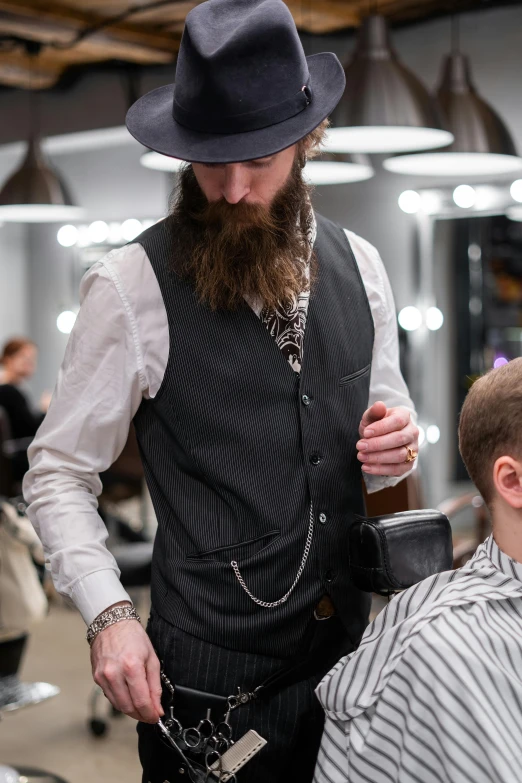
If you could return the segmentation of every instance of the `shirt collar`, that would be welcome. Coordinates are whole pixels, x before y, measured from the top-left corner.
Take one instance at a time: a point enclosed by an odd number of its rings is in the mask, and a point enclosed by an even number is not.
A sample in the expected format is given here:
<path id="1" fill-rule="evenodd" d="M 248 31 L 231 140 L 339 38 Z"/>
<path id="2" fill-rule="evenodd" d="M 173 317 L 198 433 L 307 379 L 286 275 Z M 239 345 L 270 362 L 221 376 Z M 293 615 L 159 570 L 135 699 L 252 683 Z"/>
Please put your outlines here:
<path id="1" fill-rule="evenodd" d="M 491 561 L 494 567 L 510 577 L 522 582 L 522 564 L 511 558 L 499 548 L 492 534 L 486 540 L 483 545 L 488 557 Z"/>

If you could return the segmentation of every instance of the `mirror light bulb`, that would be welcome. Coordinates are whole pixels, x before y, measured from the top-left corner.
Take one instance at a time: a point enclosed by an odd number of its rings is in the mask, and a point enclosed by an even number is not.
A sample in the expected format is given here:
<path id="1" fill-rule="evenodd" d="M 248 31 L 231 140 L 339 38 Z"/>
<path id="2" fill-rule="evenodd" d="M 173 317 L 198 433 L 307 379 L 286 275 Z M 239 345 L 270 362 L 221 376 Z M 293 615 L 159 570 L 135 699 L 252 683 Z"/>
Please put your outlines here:
<path id="1" fill-rule="evenodd" d="M 429 307 L 426 313 L 426 325 L 428 329 L 432 331 L 436 331 L 440 329 L 444 322 L 444 317 L 442 312 L 439 308 L 435 307 Z"/>
<path id="2" fill-rule="evenodd" d="M 398 320 L 401 327 L 407 331 L 414 331 L 420 327 L 422 322 L 422 315 L 418 308 L 411 306 L 407 306 L 401 310 L 398 316 Z"/>
<path id="3" fill-rule="evenodd" d="M 88 235 L 91 242 L 96 243 L 102 243 L 106 241 L 109 235 L 109 227 L 106 222 L 100 220 L 92 222 L 88 229 Z"/>
<path id="4" fill-rule="evenodd" d="M 418 192 L 411 190 L 407 190 L 400 194 L 398 201 L 399 206 L 402 211 L 408 214 L 415 214 L 421 209 L 421 197 Z"/>
<path id="5" fill-rule="evenodd" d="M 129 242 L 136 238 L 143 230 L 142 223 L 136 219 L 131 218 L 124 221 L 121 226 L 121 234 L 124 240 L 129 241 Z"/>
<path id="6" fill-rule="evenodd" d="M 522 203 L 522 179 L 518 179 L 512 183 L 510 190 L 511 197 L 516 201 Z"/>
<path id="7" fill-rule="evenodd" d="M 56 324 L 59 331 L 64 334 L 70 334 L 74 326 L 77 316 L 73 311 L 66 310 L 60 313 L 56 320 Z"/>
<path id="8" fill-rule="evenodd" d="M 471 208 L 476 203 L 477 195 L 475 189 L 468 185 L 460 185 L 453 191 L 453 200 L 458 207 L 466 209 Z"/>
<path id="9" fill-rule="evenodd" d="M 73 225 L 70 224 L 62 226 L 58 231 L 57 234 L 57 240 L 60 245 L 64 247 L 71 247 L 75 245 L 78 239 L 79 233 L 77 227 Z"/>
<path id="10" fill-rule="evenodd" d="M 427 427 L 426 434 L 426 439 L 428 443 L 433 444 L 437 443 L 440 439 L 440 428 L 436 425 L 431 425 Z"/>

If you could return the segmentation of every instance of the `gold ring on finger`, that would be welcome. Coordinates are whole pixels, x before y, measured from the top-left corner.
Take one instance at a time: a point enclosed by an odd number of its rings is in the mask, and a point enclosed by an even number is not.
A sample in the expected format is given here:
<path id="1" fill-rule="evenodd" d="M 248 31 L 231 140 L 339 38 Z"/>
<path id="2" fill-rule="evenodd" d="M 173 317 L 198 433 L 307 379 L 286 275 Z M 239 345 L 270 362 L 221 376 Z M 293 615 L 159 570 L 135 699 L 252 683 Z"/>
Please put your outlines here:
<path id="1" fill-rule="evenodd" d="M 407 463 L 413 462 L 417 457 L 419 452 L 414 450 L 410 447 L 406 447 L 407 449 L 407 457 L 405 461 Z"/>

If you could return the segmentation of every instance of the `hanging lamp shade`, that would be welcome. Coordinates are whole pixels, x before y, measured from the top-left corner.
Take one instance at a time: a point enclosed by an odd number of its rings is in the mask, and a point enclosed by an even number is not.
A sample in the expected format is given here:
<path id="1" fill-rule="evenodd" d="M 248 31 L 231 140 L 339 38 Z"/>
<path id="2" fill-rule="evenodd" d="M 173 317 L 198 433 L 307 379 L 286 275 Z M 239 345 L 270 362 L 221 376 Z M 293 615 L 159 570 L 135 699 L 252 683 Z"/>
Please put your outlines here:
<path id="1" fill-rule="evenodd" d="M 5 183 L 0 192 L 0 221 L 6 221 L 36 223 L 78 219 L 84 214 L 84 210 L 75 206 L 66 186 L 56 171 L 51 168 L 45 157 L 38 139 L 33 137 L 29 142 L 26 156 L 21 166 Z"/>
<path id="2" fill-rule="evenodd" d="M 391 45 L 388 23 L 382 15 L 373 15 L 366 18 L 360 28 L 355 54 L 345 70 L 346 78 L 346 89 L 340 102 L 332 114 L 332 127 L 329 132 L 326 148 L 329 152 L 383 153 L 430 149 L 447 146 L 454 138 L 442 125 L 436 102 L 419 80 L 402 65 Z"/>
<path id="3" fill-rule="evenodd" d="M 505 124 L 492 107 L 479 96 L 472 81 L 469 59 L 456 50 L 446 57 L 443 64 L 441 84 L 437 96 L 440 107 L 447 124 L 454 136 L 454 142 L 447 150 L 409 155 L 402 155 L 386 160 L 383 165 L 387 170 L 403 174 L 443 176 L 482 176 L 496 174 L 505 174 L 522 169 L 522 159 L 518 157 L 514 142 Z"/>
<path id="4" fill-rule="evenodd" d="M 304 179 L 314 185 L 327 185 L 344 184 L 367 180 L 373 177 L 375 172 L 367 155 L 358 154 L 338 153 L 323 153 L 317 157 L 307 162 L 303 172 Z"/>

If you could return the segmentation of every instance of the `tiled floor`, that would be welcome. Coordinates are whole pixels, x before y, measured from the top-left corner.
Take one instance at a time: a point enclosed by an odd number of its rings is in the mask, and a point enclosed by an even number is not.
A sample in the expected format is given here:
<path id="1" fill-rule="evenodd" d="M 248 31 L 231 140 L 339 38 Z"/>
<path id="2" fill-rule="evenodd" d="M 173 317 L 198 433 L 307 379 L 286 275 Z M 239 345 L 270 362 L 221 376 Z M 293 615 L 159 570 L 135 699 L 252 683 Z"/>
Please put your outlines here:
<path id="1" fill-rule="evenodd" d="M 61 695 L 37 706 L 6 714 L 0 724 L 0 763 L 21 764 L 46 769 L 62 776 L 70 783 L 137 783 L 141 780 L 134 721 L 126 717 L 111 721 L 109 733 L 105 738 L 94 739 L 87 728 L 88 704 L 92 686 L 88 646 L 84 638 L 85 630 L 83 622 L 77 613 L 62 607 L 53 606 L 47 620 L 33 631 L 23 668 L 22 679 L 29 681 L 42 680 L 58 685 L 61 689 Z"/>

